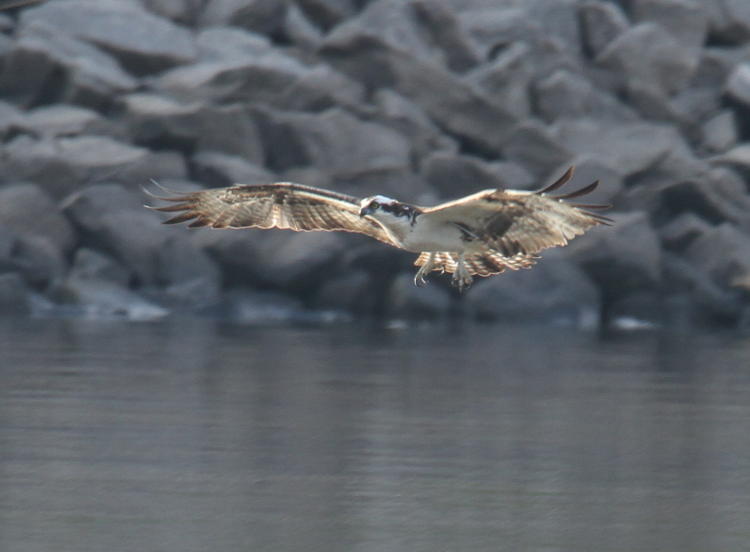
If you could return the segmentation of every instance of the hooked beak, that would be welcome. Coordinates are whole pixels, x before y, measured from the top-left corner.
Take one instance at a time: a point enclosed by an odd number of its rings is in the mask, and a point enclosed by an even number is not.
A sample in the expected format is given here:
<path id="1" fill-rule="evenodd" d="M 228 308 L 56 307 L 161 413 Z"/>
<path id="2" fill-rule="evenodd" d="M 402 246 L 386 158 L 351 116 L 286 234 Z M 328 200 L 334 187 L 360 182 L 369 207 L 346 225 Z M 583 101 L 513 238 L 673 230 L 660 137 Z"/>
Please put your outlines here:
<path id="1" fill-rule="evenodd" d="M 362 207 L 359 212 L 359 216 L 362 217 L 363 217 L 372 213 L 373 211 L 371 207 L 367 206 L 368 207 Z"/>

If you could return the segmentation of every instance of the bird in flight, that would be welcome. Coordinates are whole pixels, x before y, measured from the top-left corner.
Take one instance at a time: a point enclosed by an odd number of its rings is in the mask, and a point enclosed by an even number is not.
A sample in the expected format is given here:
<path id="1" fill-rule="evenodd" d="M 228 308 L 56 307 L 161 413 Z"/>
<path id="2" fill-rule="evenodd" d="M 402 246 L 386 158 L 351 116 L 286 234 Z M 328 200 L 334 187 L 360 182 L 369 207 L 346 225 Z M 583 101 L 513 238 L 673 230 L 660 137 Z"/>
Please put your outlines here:
<path id="1" fill-rule="evenodd" d="M 419 254 L 414 264 L 419 267 L 414 279 L 416 285 L 425 285 L 425 277 L 432 271 L 447 272 L 453 275 L 451 283 L 462 291 L 471 285 L 474 276 L 487 276 L 532 266 L 543 249 L 566 245 L 569 240 L 600 224 L 610 225 L 612 220 L 593 211 L 610 208 L 606 205 L 569 203 L 565 201 L 590 193 L 597 187 L 599 181 L 563 195 L 550 194 L 570 181 L 574 170 L 572 166 L 554 183 L 538 191 L 489 189 L 431 207 L 415 206 L 379 194 L 362 199 L 328 190 L 289 182 L 257 185 L 238 185 L 163 197 L 147 192 L 152 198 L 173 204 L 148 208 L 177 214 L 163 223 L 172 224 L 190 221 L 189 227 L 287 229 L 298 231 L 344 231 L 364 234 L 394 247 Z"/>

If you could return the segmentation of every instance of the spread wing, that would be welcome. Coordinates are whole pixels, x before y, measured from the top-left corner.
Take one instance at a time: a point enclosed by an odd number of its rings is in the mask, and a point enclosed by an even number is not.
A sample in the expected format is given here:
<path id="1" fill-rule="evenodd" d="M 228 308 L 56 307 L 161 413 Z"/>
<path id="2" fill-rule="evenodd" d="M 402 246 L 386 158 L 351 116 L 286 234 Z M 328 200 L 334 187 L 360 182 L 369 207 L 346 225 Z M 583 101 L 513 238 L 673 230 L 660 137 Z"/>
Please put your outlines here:
<path id="1" fill-rule="evenodd" d="M 533 255 L 549 247 L 566 245 L 569 240 L 600 224 L 611 224 L 612 220 L 591 211 L 610 207 L 606 205 L 587 205 L 563 201 L 590 193 L 597 187 L 598 181 L 578 190 L 562 195 L 549 195 L 569 181 L 573 173 L 572 166 L 563 176 L 551 185 L 539 191 L 496 190 L 485 190 L 458 200 L 425 209 L 421 216 L 439 217 L 458 226 L 471 237 L 485 242 L 488 248 L 500 253 L 506 258 L 518 255 Z"/>
<path id="2" fill-rule="evenodd" d="M 149 207 L 158 211 L 179 213 L 163 223 L 170 224 L 192 221 L 188 227 L 233 228 L 289 229 L 297 231 L 344 231 L 364 234 L 398 248 L 377 220 L 371 217 L 359 215 L 359 200 L 354 197 L 310 186 L 292 183 L 275 183 L 263 185 L 239 185 L 231 187 L 204 190 L 171 197 L 161 197 L 144 190 L 157 200 L 166 201 L 175 204 L 158 207 Z"/>
<path id="3" fill-rule="evenodd" d="M 523 268 L 529 268 L 535 264 L 537 257 L 529 255 L 519 254 L 507 258 L 498 252 L 488 251 L 484 253 L 464 257 L 464 264 L 470 274 L 484 277 L 501 273 L 508 269 L 517 270 Z M 459 260 L 459 253 L 447 252 L 434 252 L 432 271 L 455 273 Z M 422 266 L 428 262 L 430 252 L 422 252 L 414 262 L 414 266 Z"/>

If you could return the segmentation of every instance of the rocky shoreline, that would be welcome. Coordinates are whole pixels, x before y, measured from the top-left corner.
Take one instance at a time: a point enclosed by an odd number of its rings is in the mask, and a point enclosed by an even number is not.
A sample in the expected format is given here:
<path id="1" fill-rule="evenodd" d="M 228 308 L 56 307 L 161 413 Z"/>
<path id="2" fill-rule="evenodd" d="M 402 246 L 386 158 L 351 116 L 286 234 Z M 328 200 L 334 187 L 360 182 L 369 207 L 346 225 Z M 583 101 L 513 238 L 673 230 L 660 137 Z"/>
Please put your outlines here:
<path id="1" fill-rule="evenodd" d="M 584 327 L 748 327 L 750 319 L 750 4 L 728 0 L 624 0 L 620 1 L 530 0 L 60 0 L 0 13 L 0 313 L 151 319 L 188 313 L 254 322 L 335 321 L 364 317 L 433 321 L 458 317 L 488 321 L 544 322 Z M 413 287 L 413 256 L 354 235 L 276 231 L 196 231 L 160 225 L 161 216 L 145 209 L 141 187 L 153 179 L 170 188 L 187 190 L 231 184 L 291 180 L 363 196 L 378 192 L 425 205 L 490 187 L 535 188 L 557 177 L 571 164 L 577 167 L 574 183 L 603 182 L 592 201 L 613 203 L 614 228 L 595 230 L 559 250 L 548 251 L 535 268 L 479 281 L 462 297 L 450 288 L 447 276 L 432 275 L 428 288 Z"/>

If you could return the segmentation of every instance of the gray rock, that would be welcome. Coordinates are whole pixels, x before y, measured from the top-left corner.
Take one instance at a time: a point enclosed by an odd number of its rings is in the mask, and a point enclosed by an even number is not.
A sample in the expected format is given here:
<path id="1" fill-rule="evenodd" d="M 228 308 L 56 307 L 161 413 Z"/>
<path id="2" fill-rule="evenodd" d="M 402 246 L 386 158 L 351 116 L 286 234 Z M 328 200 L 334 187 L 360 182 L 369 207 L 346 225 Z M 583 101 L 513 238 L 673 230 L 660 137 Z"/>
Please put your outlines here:
<path id="1" fill-rule="evenodd" d="M 588 54 L 593 58 L 597 57 L 614 39 L 628 29 L 629 23 L 626 15 L 616 3 L 591 1 L 583 4 L 579 7 L 580 13 L 583 45 Z"/>
<path id="2" fill-rule="evenodd" d="M 378 0 L 367 5 L 363 11 L 332 29 L 325 39 L 324 45 L 329 53 L 340 52 L 350 46 L 359 46 L 367 44 L 377 45 L 379 49 L 386 51 L 395 51 L 408 54 L 424 62 L 430 62 L 442 68 L 447 68 L 446 52 L 430 42 L 431 31 L 418 16 L 416 0 Z M 360 71 L 365 72 L 373 67 L 360 67 Z M 369 79 L 382 77 L 385 75 L 371 75 Z M 378 63 L 374 57 L 373 62 Z"/>
<path id="3" fill-rule="evenodd" d="M 267 55 L 268 51 L 272 48 L 270 40 L 264 36 L 244 29 L 233 27 L 209 27 L 198 32 L 196 38 L 196 44 L 198 51 L 198 62 L 235 61 L 254 57 Z"/>
<path id="4" fill-rule="evenodd" d="M 581 269 L 555 252 L 548 252 L 532 270 L 513 271 L 476 282 L 464 299 L 471 313 L 480 320 L 562 325 L 584 328 L 596 328 L 599 324 L 600 298 L 596 287 Z"/>
<path id="5" fill-rule="evenodd" d="M 328 232 L 305 232 L 297 233 L 279 230 L 247 230 L 243 231 L 201 231 L 196 233 L 195 244 L 202 248 L 218 261 L 222 268 L 227 282 L 231 285 L 250 285 L 281 290 L 303 296 L 310 294 L 335 274 L 335 268 L 347 245 L 347 241 L 357 237 Z"/>
<path id="6" fill-rule="evenodd" d="M 443 68 L 434 51 L 416 41 L 413 45 L 410 35 L 399 41 L 393 37 L 397 34 L 396 27 L 379 32 L 380 26 L 369 25 L 364 15 L 338 27 L 326 37 L 321 52 L 325 59 L 345 73 L 370 88 L 391 87 L 420 106 L 434 121 L 448 132 L 463 139 L 473 147 L 483 151 L 497 153 L 515 118 L 477 89 Z M 371 6 L 378 6 L 386 3 L 378 2 Z M 390 16 L 397 19 L 396 11 Z"/>
<path id="7" fill-rule="evenodd" d="M 710 33 L 725 43 L 741 43 L 750 39 L 750 5 L 743 0 L 705 0 L 704 5 L 710 17 Z"/>
<path id="8" fill-rule="evenodd" d="M 572 152 L 559 140 L 541 124 L 534 120 L 529 120 L 519 124 L 513 129 L 502 150 L 505 157 L 520 164 L 533 175 L 538 178 L 547 176 L 554 169 L 570 160 L 573 156 Z"/>
<path id="9" fill-rule="evenodd" d="M 607 214 L 614 219 L 614 226 L 596 228 L 572 241 L 565 250 L 567 256 L 581 266 L 601 290 L 605 303 L 609 303 L 636 291 L 657 290 L 661 281 L 661 249 L 658 236 L 652 227 L 646 214 L 641 212 Z"/>
<path id="10" fill-rule="evenodd" d="M 21 25 L 32 25 L 39 24 L 64 30 L 65 34 L 93 44 L 112 54 L 130 71 L 138 75 L 152 73 L 172 66 L 190 62 L 197 56 L 194 41 L 189 31 L 143 9 L 139 3 L 120 0 L 101 0 L 94 2 L 83 0 L 61 0 L 25 10 L 21 14 Z"/>
<path id="11" fill-rule="evenodd" d="M 21 314 L 28 314 L 31 310 L 31 294 L 20 275 L 11 272 L 0 274 L 0 314 L 4 315 Z"/>
<path id="12" fill-rule="evenodd" d="M 21 126 L 26 131 L 43 138 L 50 138 L 72 136 L 84 134 L 97 135 L 114 135 L 116 131 L 110 122 L 93 110 L 77 106 L 61 104 L 39 107 L 29 111 Z"/>
<path id="13" fill-rule="evenodd" d="M 92 319 L 123 319 L 139 321 L 157 320 L 168 315 L 169 311 L 163 307 L 144 298 L 135 292 L 110 281 L 90 280 L 81 280 L 74 278 L 69 278 L 56 290 L 55 299 L 66 306 L 65 312 Z"/>
<path id="14" fill-rule="evenodd" d="M 209 187 L 217 187 L 230 186 L 236 184 L 257 184 L 273 182 L 275 180 L 273 175 L 262 167 L 247 161 L 240 157 L 213 151 L 200 151 L 191 158 L 192 171 L 195 178 Z"/>
<path id="15" fill-rule="evenodd" d="M 415 286 L 413 273 L 401 273 L 395 277 L 385 297 L 386 305 L 385 316 L 391 319 L 397 319 L 438 320 L 447 316 L 453 304 L 450 294 L 447 288 L 434 284 L 422 287 Z"/>
<path id="16" fill-rule="evenodd" d="M 683 251 L 698 237 L 702 235 L 710 229 L 711 225 L 704 219 L 692 212 L 688 211 L 682 213 L 657 230 L 663 245 L 667 249 L 678 253 Z"/>
<path id="17" fill-rule="evenodd" d="M 654 86 L 668 94 L 676 92 L 684 87 L 695 72 L 699 61 L 698 52 L 685 47 L 658 25 L 653 23 L 642 23 L 632 27 L 615 38 L 595 60 L 599 65 L 621 74 L 624 89 L 629 82 L 645 83 Z"/>
<path id="18" fill-rule="evenodd" d="M 321 29 L 307 17 L 297 4 L 292 3 L 287 8 L 283 26 L 284 35 L 294 44 L 298 47 L 310 51 L 315 51 L 321 45 L 323 38 L 323 33 Z"/>
<path id="19" fill-rule="evenodd" d="M 744 143 L 744 142 L 735 146 L 723 153 L 710 158 L 714 164 L 722 166 L 728 166 L 733 168 L 744 174 L 750 174 L 750 143 Z"/>
<path id="20" fill-rule="evenodd" d="M 0 14 L 0 32 L 5 33 L 11 33 L 15 26 L 15 20 L 10 15 L 3 13 L 5 14 Z"/>
<path id="21" fill-rule="evenodd" d="M 669 295 L 665 305 L 668 309 L 665 314 L 672 317 L 665 320 L 672 326 L 680 323 L 684 326 L 693 327 L 697 326 L 714 327 L 718 324 L 734 323 L 741 317 L 742 305 L 738 292 L 724 288 L 716 284 L 701 267 L 690 261 L 667 251 L 663 256 L 664 279 L 668 283 Z M 686 320 L 675 320 L 675 313 L 675 299 L 683 304 L 683 311 L 682 315 Z"/>
<path id="22" fill-rule="evenodd" d="M 465 81 L 481 90 L 510 113 L 519 118 L 527 117 L 531 114 L 530 84 L 535 72 L 534 62 L 531 47 L 523 42 L 516 42 L 509 46 L 497 55 L 491 62 L 483 64 L 465 75 Z"/>
<path id="23" fill-rule="evenodd" d="M 370 315 L 378 310 L 378 303 L 382 303 L 383 299 L 372 292 L 372 279 L 367 271 L 358 269 L 339 272 L 324 280 L 315 294 L 312 302 L 313 308 L 347 312 L 362 315 Z"/>
<path id="24" fill-rule="evenodd" d="M 279 172 L 294 167 L 310 165 L 322 169 L 334 179 L 354 179 L 364 175 L 406 170 L 410 164 L 410 147 L 406 139 L 392 129 L 380 124 L 360 120 L 342 109 L 331 109 L 321 113 L 285 113 L 268 110 L 261 113 L 262 132 L 266 138 L 267 157 L 269 166 Z"/>
<path id="25" fill-rule="evenodd" d="M 490 188 L 509 188 L 510 184 L 505 178 L 500 167 L 475 157 L 448 152 L 437 152 L 423 160 L 421 171 L 424 178 L 442 197 L 453 198 Z"/>
<path id="26" fill-rule="evenodd" d="M 377 121 L 382 124 L 388 126 L 407 139 L 416 157 L 420 158 L 436 151 L 457 151 L 458 147 L 456 142 L 442 132 L 417 104 L 390 89 L 381 89 L 373 96 L 373 101 L 377 108 Z"/>
<path id="27" fill-rule="evenodd" d="M 4 142 L 10 134 L 16 132 L 21 126 L 22 128 L 25 121 L 24 114 L 17 108 L 11 104 L 0 100 L 0 137 Z"/>
<path id="28" fill-rule="evenodd" d="M 151 178 L 185 178 L 186 170 L 182 157 L 166 152 L 152 153 L 145 149 L 132 146 L 104 136 L 84 136 L 34 140 L 26 136 L 20 136 L 8 143 L 0 155 L 3 162 L 0 168 L 0 178 L 5 180 L 20 179 L 36 182 L 48 193 L 58 200 L 88 184 L 107 180 L 128 183 L 146 183 Z"/>
<path id="29" fill-rule="evenodd" d="M 287 3 L 276 0 L 213 0 L 205 4 L 198 22 L 200 26 L 232 26 L 246 28 L 252 31 L 268 35 L 275 33 L 280 29 L 283 24 Z"/>
<path id="30" fill-rule="evenodd" d="M 358 0 L 297 0 L 296 3 L 310 20 L 323 29 L 327 30 L 344 21 L 352 17 L 356 14 L 358 7 L 363 3 Z"/>
<path id="31" fill-rule="evenodd" d="M 659 24 L 682 44 L 687 47 L 696 49 L 702 47 L 706 41 L 709 20 L 707 10 L 698 1 L 692 0 L 630 0 L 630 9 L 634 21 L 638 23 L 649 22 Z"/>
<path id="32" fill-rule="evenodd" d="M 725 152 L 737 144 L 739 138 L 736 117 L 734 112 L 730 110 L 723 110 L 704 122 L 701 129 L 701 146 L 703 150 L 709 153 L 716 153 Z"/>
<path id="33" fill-rule="evenodd" d="M 134 89 L 138 83 L 125 72 L 113 57 L 91 45 L 59 32 L 56 28 L 38 24 L 30 24 L 24 26 L 5 58 L 0 75 L 0 94 L 17 104 L 28 106 L 56 102 L 67 102 L 99 108 L 108 107 L 117 93 Z M 34 71 L 29 71 L 28 67 L 34 67 Z"/>
<path id="34" fill-rule="evenodd" d="M 733 100 L 746 108 L 750 108 L 750 63 L 742 63 L 733 70 L 728 79 L 726 86 L 727 95 Z"/>
<path id="35" fill-rule="evenodd" d="M 138 284 L 146 286 L 166 286 L 205 276 L 210 280 L 215 275 L 213 265 L 198 247 L 189 243 L 190 236 L 185 228 L 160 225 L 160 218 L 142 207 L 144 197 L 134 192 L 130 192 L 117 184 L 93 186 L 80 191 L 68 198 L 64 205 L 64 211 L 80 231 L 84 243 L 107 252 L 133 273 Z M 178 267 L 184 276 L 178 278 L 170 267 L 170 262 L 175 263 L 174 257 L 170 260 L 172 254 L 179 256 Z"/>
<path id="36" fill-rule="evenodd" d="M 706 220 L 714 224 L 727 220 L 740 224 L 750 224 L 750 198 L 748 198 L 744 183 L 729 171 L 717 169 L 697 172 L 689 177 L 668 177 L 666 173 L 653 172 L 650 178 L 633 186 L 628 199 L 630 207 L 639 207 L 650 212 L 656 220 L 668 220 L 686 211 L 694 212 Z M 641 201 L 632 201 L 636 193 Z"/>
<path id="37" fill-rule="evenodd" d="M 539 116 L 549 123 L 561 118 L 578 118 L 583 117 L 608 121 L 632 121 L 638 118 L 635 112 L 623 104 L 615 97 L 594 87 L 583 75 L 574 74 L 566 70 L 558 70 L 537 82 L 534 87 L 535 108 Z"/>
<path id="38" fill-rule="evenodd" d="M 40 238 L 49 239 L 62 254 L 69 254 L 76 244 L 77 238 L 71 225 L 51 197 L 35 184 L 25 183 L 4 185 L 0 190 L 0 225 L 11 230 L 20 236 L 30 236 Z"/>
<path id="39" fill-rule="evenodd" d="M 208 49 L 208 59 L 168 71 L 153 82 L 156 88 L 183 101 L 192 101 L 274 106 L 289 109 L 321 110 L 334 105 L 359 105 L 363 99 L 363 86 L 324 65 L 307 66 L 280 50 L 273 48 L 266 42 L 248 38 L 249 32 L 241 39 L 237 31 L 222 30 L 203 37 L 204 49 Z M 231 38 L 225 42 L 215 43 L 223 38 Z"/>
<path id="40" fill-rule="evenodd" d="M 449 9 L 441 0 L 412 0 L 414 15 L 420 27 L 428 32 L 430 41 L 442 51 L 444 56 L 446 67 L 452 71 L 462 73 L 477 65 L 481 60 L 481 52 L 460 22 L 457 11 Z"/>
<path id="41" fill-rule="evenodd" d="M 224 295 L 221 304 L 211 310 L 219 316 L 242 324 L 267 326 L 274 325 L 300 323 L 320 323 L 337 321 L 338 317 L 329 313 L 307 311 L 299 300 L 281 293 L 270 292 L 266 290 L 261 292 L 244 289 L 233 289 Z"/>
<path id="42" fill-rule="evenodd" d="M 202 308 L 217 302 L 221 291 L 221 272 L 213 259 L 191 242 L 186 231 L 183 235 L 171 236 L 161 244 L 157 252 L 156 267 L 156 275 L 158 286 L 164 290 L 158 294 L 164 297 L 169 305 L 185 307 Z"/>
<path id="43" fill-rule="evenodd" d="M 535 19 L 531 18 L 525 9 L 515 6 L 496 3 L 481 9 L 460 10 L 460 16 L 462 24 L 469 34 L 483 49 L 487 59 L 491 59 L 497 51 L 515 42 L 528 41 L 540 36 L 543 34 L 541 26 Z"/>
<path id="44" fill-rule="evenodd" d="M 67 270 L 67 263 L 58 244 L 53 241 L 54 237 L 27 234 L 19 236 L 15 245 L 13 255 L 13 261 L 18 271 L 29 285 L 38 290 L 45 290 L 51 288 L 62 279 Z"/>
<path id="45" fill-rule="evenodd" d="M 709 275 L 714 282 L 725 289 L 729 289 L 734 281 L 750 277 L 750 236 L 735 225 L 727 222 L 711 228 L 693 241 L 685 253 L 686 259 Z"/>
<path id="46" fill-rule="evenodd" d="M 584 154 L 605 159 L 607 164 L 624 177 L 641 172 L 655 165 L 671 150 L 686 147 L 683 138 L 672 126 L 641 122 L 622 123 L 617 125 L 606 125 L 587 119 L 558 121 L 553 127 L 553 133 L 558 143 L 564 144 L 566 149 L 578 154 Z"/>
<path id="47" fill-rule="evenodd" d="M 76 250 L 68 275 L 72 279 L 80 281 L 84 281 L 88 280 L 109 282 L 124 287 L 128 287 L 132 278 L 132 273 L 116 260 L 110 256 L 102 252 L 86 247 L 81 247 Z"/>
<path id="48" fill-rule="evenodd" d="M 211 150 L 240 156 L 253 163 L 262 164 L 264 159 L 262 138 L 248 107 L 238 104 L 216 106 L 197 103 L 182 103 L 160 95 L 139 93 L 125 96 L 122 100 L 123 117 L 128 127 L 128 133 L 136 143 L 163 147 L 170 147 L 186 152 L 201 150 Z"/>
<path id="49" fill-rule="evenodd" d="M 142 4 L 150 11 L 160 16 L 184 25 L 194 25 L 199 14 L 204 0 L 141 0 Z"/>

